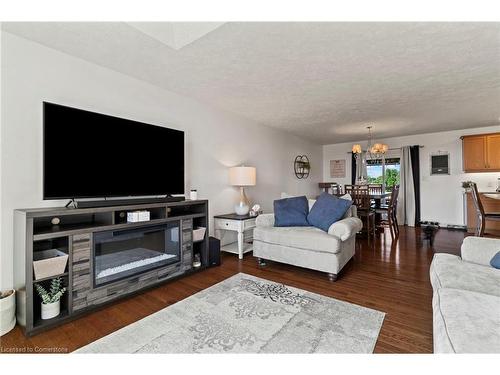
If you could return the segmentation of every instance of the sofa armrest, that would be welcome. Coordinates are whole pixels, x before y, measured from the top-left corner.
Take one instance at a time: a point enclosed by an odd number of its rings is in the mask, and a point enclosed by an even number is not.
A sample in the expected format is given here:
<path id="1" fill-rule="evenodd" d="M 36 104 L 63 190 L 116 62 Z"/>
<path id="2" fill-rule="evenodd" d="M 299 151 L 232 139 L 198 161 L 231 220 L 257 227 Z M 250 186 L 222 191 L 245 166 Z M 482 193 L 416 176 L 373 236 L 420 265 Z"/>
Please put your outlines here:
<path id="1" fill-rule="evenodd" d="M 461 256 L 463 260 L 469 262 L 484 265 L 490 266 L 490 261 L 496 253 L 500 251 L 500 239 L 487 238 L 479 237 L 471 237 L 473 236 L 464 238 L 461 248 Z"/>
<path id="2" fill-rule="evenodd" d="M 274 213 L 269 213 L 271 214 L 260 214 L 256 219 L 256 226 L 259 227 L 274 227 Z"/>
<path id="3" fill-rule="evenodd" d="M 332 235 L 338 238 L 342 241 L 344 241 L 350 238 L 360 231 L 363 227 L 362 222 L 359 218 L 355 217 L 351 217 L 340 220 L 334 223 L 329 227 L 328 234 Z"/>

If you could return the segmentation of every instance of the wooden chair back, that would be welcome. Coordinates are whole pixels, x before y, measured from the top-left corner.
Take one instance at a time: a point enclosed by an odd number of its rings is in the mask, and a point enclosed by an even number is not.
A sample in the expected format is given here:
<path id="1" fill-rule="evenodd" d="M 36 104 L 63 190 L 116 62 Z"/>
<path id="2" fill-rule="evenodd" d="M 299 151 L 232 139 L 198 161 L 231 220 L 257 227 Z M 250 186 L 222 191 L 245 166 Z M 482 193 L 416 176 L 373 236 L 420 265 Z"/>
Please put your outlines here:
<path id="1" fill-rule="evenodd" d="M 352 196 L 352 192 L 355 190 L 368 190 L 368 185 L 350 185 L 346 184 L 345 186 L 344 184 L 344 190 L 345 194 L 351 194 Z"/>
<path id="2" fill-rule="evenodd" d="M 332 184 L 331 188 L 332 190 L 332 194 L 335 195 L 341 195 L 343 194 L 342 190 L 342 186 L 340 184 L 334 183 L 336 184 Z"/>
<path id="3" fill-rule="evenodd" d="M 364 188 L 360 186 L 358 187 L 354 187 L 349 194 L 350 194 L 354 205 L 356 206 L 358 210 L 369 210 L 371 205 L 370 192 L 365 186 Z M 346 188 L 346 192 L 347 194 L 347 190 Z"/>
<path id="4" fill-rule="evenodd" d="M 368 184 L 368 188 L 372 194 L 382 194 L 382 184 Z"/>
<path id="5" fill-rule="evenodd" d="M 320 183 L 318 184 L 319 188 L 324 190 L 324 192 L 329 193 L 329 192 L 331 188 L 331 193 L 334 195 L 342 195 L 342 186 L 339 184 L 335 182 L 330 182 L 332 183 Z"/>
<path id="6" fill-rule="evenodd" d="M 398 185 L 394 185 L 390 198 L 388 206 L 388 209 L 394 212 L 398 211 L 397 210 L 397 206 L 399 191 L 400 186 Z"/>
<path id="7" fill-rule="evenodd" d="M 474 206 L 475 207 L 477 216 L 482 217 L 484 217 L 485 213 L 484 207 L 481 201 L 479 193 L 477 188 L 477 184 L 472 182 L 469 185 L 471 192 L 472 197 Z"/>

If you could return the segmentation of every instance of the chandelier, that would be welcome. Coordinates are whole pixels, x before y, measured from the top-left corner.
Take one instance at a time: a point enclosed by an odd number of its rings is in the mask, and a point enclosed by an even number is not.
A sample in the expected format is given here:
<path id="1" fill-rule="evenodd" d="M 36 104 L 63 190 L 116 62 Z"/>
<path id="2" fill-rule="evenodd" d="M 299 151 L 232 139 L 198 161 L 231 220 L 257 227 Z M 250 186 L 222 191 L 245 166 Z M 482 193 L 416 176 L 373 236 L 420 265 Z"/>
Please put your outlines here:
<path id="1" fill-rule="evenodd" d="M 367 148 L 365 151 L 367 159 L 377 159 L 383 156 L 389 149 L 387 144 L 380 143 L 376 143 L 372 145 L 372 136 L 371 132 L 372 126 L 368 126 L 368 137 Z M 363 153 L 362 146 L 359 144 L 354 144 L 352 147 L 352 152 L 357 156 Z"/>

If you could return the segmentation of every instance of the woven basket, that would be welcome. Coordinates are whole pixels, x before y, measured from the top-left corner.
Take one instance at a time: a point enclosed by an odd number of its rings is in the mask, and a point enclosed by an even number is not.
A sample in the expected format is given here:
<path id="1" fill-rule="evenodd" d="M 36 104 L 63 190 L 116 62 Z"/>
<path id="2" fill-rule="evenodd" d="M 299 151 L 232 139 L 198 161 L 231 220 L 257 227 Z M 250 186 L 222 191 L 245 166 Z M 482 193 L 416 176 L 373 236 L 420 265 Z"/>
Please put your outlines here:
<path id="1" fill-rule="evenodd" d="M 51 250 L 40 251 L 34 252 L 33 257 L 34 259 L 33 264 L 35 279 L 36 280 L 58 275 L 64 273 L 68 259 L 68 255 L 65 253 L 57 249 L 49 249 Z"/>
<path id="2" fill-rule="evenodd" d="M 205 235 L 206 229 L 205 227 L 199 227 L 195 229 L 193 229 L 193 242 L 201 241 L 203 240 Z"/>

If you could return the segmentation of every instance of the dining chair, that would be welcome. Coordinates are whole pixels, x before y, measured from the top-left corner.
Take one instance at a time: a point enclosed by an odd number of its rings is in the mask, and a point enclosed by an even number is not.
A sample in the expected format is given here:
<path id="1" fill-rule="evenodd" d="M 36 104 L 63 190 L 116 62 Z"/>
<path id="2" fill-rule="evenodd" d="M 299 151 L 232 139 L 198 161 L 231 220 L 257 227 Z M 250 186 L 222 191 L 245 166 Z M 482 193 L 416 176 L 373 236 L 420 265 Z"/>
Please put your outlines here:
<path id="1" fill-rule="evenodd" d="M 392 190 L 391 196 L 390 196 L 388 205 L 379 207 L 375 211 L 376 213 L 382 215 L 386 216 L 386 218 L 380 221 L 380 225 L 386 225 L 390 228 L 391 237 L 393 239 L 399 235 L 399 226 L 397 220 L 397 206 L 399 191 L 399 185 L 395 185 Z"/>
<path id="2" fill-rule="evenodd" d="M 342 186 L 340 184 L 336 183 L 333 183 L 331 187 L 333 196 L 334 195 L 342 195 Z"/>
<path id="3" fill-rule="evenodd" d="M 353 202 L 357 209 L 358 216 L 363 222 L 363 227 L 362 232 L 366 232 L 368 240 L 368 244 L 370 245 L 372 236 L 375 237 L 375 211 L 371 207 L 370 193 L 368 189 L 360 186 L 354 186 L 350 192 L 351 197 Z M 346 187 L 346 194 L 348 193 Z"/>
<path id="4" fill-rule="evenodd" d="M 372 194 L 382 194 L 382 184 L 368 184 L 368 188 Z"/>
<path id="5" fill-rule="evenodd" d="M 318 183 L 319 188 L 324 190 L 324 192 L 328 193 L 330 188 L 332 184 L 333 183 L 327 183 L 322 182 Z"/>
<path id="6" fill-rule="evenodd" d="M 351 194 L 354 186 L 356 185 L 345 184 L 344 186 L 344 190 L 346 194 Z"/>
<path id="7" fill-rule="evenodd" d="M 345 194 L 352 194 L 352 191 L 357 190 L 368 190 L 368 185 L 357 185 L 346 184 L 344 187 Z"/>
<path id="8" fill-rule="evenodd" d="M 476 216 L 477 220 L 476 229 L 475 235 L 479 237 L 483 237 L 485 232 L 486 221 L 500 221 L 500 212 L 496 212 L 486 213 L 483 205 L 481 201 L 479 193 L 477 188 L 477 184 L 473 182 L 469 182 L 469 186 L 471 193 L 473 202 L 476 212 Z"/>
<path id="9" fill-rule="evenodd" d="M 335 182 L 330 182 L 332 183 L 320 183 L 318 184 L 319 188 L 324 190 L 324 192 L 329 193 L 330 193 L 330 189 L 332 195 L 342 195 L 342 186 L 339 184 Z"/>

